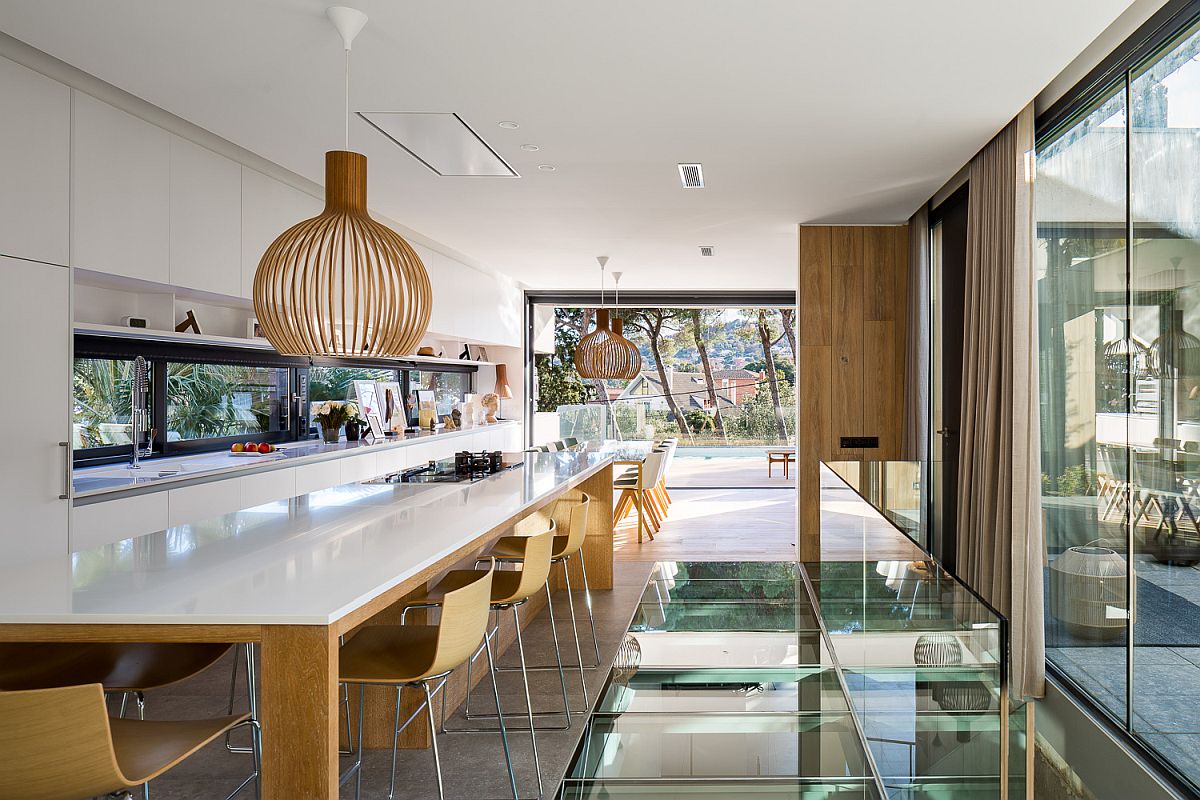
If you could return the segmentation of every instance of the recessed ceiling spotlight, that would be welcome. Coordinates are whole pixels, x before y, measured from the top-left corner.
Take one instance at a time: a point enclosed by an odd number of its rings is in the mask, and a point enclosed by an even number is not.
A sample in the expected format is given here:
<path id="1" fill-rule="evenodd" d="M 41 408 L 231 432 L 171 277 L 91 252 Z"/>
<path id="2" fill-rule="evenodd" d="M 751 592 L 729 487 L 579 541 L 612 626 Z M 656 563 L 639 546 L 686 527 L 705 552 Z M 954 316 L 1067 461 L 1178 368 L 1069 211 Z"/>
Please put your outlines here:
<path id="1" fill-rule="evenodd" d="M 517 129 L 520 127 L 518 123 L 514 121 L 498 121 L 498 126 L 504 129 L 513 130 Z"/>
<path id="2" fill-rule="evenodd" d="M 523 144 L 520 148 L 524 151 L 531 152 L 535 152 L 540 150 L 540 146 L 533 144 Z"/>
<path id="3" fill-rule="evenodd" d="M 556 171 L 556 167 L 554 165 L 546 164 L 542 164 L 538 166 L 539 171 L 551 172 Z"/>

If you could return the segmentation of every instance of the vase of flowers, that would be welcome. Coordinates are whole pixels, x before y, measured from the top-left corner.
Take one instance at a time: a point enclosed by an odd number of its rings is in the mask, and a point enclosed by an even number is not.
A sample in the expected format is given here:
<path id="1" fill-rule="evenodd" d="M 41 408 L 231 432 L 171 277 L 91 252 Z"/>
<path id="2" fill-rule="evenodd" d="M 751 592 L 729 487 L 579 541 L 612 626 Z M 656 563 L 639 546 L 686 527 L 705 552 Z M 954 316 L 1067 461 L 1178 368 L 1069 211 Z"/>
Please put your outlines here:
<path id="1" fill-rule="evenodd" d="M 334 444 L 338 443 L 342 426 L 351 419 L 357 419 L 357 409 L 349 402 L 326 401 L 315 409 L 314 419 L 321 428 L 325 443 Z"/>

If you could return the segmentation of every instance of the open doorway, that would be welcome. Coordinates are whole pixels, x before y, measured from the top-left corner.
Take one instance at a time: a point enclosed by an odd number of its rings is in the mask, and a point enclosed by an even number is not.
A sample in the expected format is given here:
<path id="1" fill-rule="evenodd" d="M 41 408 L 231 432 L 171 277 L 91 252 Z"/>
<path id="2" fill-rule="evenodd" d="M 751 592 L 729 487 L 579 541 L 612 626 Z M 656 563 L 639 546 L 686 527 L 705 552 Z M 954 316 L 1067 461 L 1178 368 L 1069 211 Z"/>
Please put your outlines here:
<path id="1" fill-rule="evenodd" d="M 575 439 L 595 447 L 675 440 L 675 448 L 663 481 L 665 514 L 655 540 L 639 536 L 617 500 L 619 558 L 794 558 L 795 517 L 795 296 L 788 293 L 770 297 L 652 298 L 643 296 L 608 309 L 640 356 L 641 365 L 630 378 L 604 379 L 580 374 L 573 359 L 581 338 L 596 328 L 599 297 L 530 298 L 530 445 Z M 758 543 L 751 554 L 733 540 L 739 536 Z"/>

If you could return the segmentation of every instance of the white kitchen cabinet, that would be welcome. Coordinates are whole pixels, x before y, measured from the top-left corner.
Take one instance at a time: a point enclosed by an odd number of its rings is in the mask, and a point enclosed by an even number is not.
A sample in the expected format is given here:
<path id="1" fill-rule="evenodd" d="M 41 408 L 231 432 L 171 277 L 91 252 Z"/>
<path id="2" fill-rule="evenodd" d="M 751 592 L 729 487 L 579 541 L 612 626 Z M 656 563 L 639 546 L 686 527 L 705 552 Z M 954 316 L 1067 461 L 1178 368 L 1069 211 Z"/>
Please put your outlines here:
<path id="1" fill-rule="evenodd" d="M 74 508 L 70 540 L 70 551 L 74 552 L 88 549 L 163 530 L 169 527 L 169 507 L 168 492 L 157 492 L 113 499 Z"/>
<path id="2" fill-rule="evenodd" d="M 408 463 L 407 458 L 408 447 L 391 447 L 381 450 L 377 455 L 377 467 L 379 475 L 385 475 L 400 471 L 406 468 Z"/>
<path id="3" fill-rule="evenodd" d="M 338 459 L 341 466 L 340 483 L 346 484 L 365 481 L 377 477 L 377 458 L 375 453 L 364 453 L 364 454 Z"/>
<path id="4" fill-rule="evenodd" d="M 169 283 L 169 255 L 170 135 L 164 130 L 78 91 L 74 91 L 71 184 L 71 261 L 75 267 L 161 283 Z"/>
<path id="5" fill-rule="evenodd" d="M 194 523 L 237 511 L 243 508 L 241 489 L 242 479 L 227 480 L 177 488 L 169 490 L 168 517 L 168 526 L 172 527 Z"/>
<path id="6" fill-rule="evenodd" d="M 249 475 L 241 479 L 241 499 L 243 508 L 250 508 L 292 498 L 296 495 L 296 468 L 285 468 Z"/>
<path id="7" fill-rule="evenodd" d="M 338 459 L 312 464 L 303 465 L 295 468 L 296 495 L 306 494 L 341 484 L 341 467 Z"/>
<path id="8" fill-rule="evenodd" d="M 59 497 L 68 493 L 70 450 L 64 443 L 70 442 L 71 362 L 71 328 L 69 314 L 70 270 L 64 267 L 0 257 L 0 272 L 9 281 L 9 290 L 0 293 L 0 371 L 10 379 L 0 394 L 0 418 L 6 419 L 6 456 L 0 460 L 0 508 L 4 517 L 0 529 L 0 550 L 6 563 L 24 563 L 49 555 L 67 554 L 70 501 Z"/>
<path id="9" fill-rule="evenodd" d="M 169 249 L 170 283 L 175 286 L 230 296 L 239 296 L 241 292 L 241 166 L 233 161 L 177 136 L 170 136 L 170 244 Z"/>
<path id="10" fill-rule="evenodd" d="M 66 266 L 69 262 L 70 202 L 71 94 L 69 87 L 4 58 L 0 58 L 0 97 L 4 98 L 4 112 L 0 116 L 0 175 L 4 176 L 0 192 L 0 254 Z"/>
<path id="11" fill-rule="evenodd" d="M 305 219 L 315 216 L 322 210 L 323 203 L 315 197 L 248 167 L 241 168 L 241 297 L 252 298 L 253 280 L 259 261 L 269 245 L 286 229 Z"/>

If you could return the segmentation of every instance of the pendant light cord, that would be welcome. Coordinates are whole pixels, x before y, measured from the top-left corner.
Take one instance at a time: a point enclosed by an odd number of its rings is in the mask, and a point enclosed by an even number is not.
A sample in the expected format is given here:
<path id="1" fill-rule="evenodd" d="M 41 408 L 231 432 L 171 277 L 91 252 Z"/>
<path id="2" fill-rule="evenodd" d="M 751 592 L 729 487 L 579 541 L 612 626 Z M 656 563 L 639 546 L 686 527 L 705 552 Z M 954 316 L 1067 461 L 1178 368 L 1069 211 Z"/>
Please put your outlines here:
<path id="1" fill-rule="evenodd" d="M 345 84 L 344 91 L 345 111 L 344 115 L 345 137 L 345 150 L 349 151 L 349 101 L 350 79 L 350 59 L 351 51 L 347 48 L 344 52 L 345 61 L 344 64 L 344 72 Z"/>

